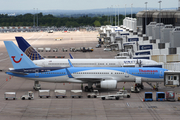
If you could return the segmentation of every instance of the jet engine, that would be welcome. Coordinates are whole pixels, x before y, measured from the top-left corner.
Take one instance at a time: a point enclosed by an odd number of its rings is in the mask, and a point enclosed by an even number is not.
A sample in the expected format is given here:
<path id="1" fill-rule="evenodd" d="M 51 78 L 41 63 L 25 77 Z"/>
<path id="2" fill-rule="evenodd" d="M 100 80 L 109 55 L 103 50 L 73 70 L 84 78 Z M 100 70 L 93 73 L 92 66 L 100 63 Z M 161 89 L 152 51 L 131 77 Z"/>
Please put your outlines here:
<path id="1" fill-rule="evenodd" d="M 104 80 L 106 81 L 101 81 L 100 84 L 101 89 L 102 88 L 109 89 L 113 89 L 117 88 L 117 80 Z"/>

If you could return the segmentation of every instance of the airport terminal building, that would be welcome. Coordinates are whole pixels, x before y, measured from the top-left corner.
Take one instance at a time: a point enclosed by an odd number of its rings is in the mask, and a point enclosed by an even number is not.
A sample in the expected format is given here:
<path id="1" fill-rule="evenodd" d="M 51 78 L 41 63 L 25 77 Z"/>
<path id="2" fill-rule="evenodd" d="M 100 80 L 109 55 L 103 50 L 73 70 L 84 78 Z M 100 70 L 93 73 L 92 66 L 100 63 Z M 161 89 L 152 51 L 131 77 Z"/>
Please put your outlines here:
<path id="1" fill-rule="evenodd" d="M 150 22 L 154 22 L 158 23 L 161 22 L 159 23 L 164 23 L 165 25 L 170 24 L 176 27 L 179 26 L 180 26 L 180 8 L 177 10 L 165 10 L 159 11 L 155 10 L 145 11 L 141 11 L 136 14 L 137 20 L 137 27 L 138 31 L 143 33 L 144 35 L 145 33 L 145 26 L 149 24 Z"/>

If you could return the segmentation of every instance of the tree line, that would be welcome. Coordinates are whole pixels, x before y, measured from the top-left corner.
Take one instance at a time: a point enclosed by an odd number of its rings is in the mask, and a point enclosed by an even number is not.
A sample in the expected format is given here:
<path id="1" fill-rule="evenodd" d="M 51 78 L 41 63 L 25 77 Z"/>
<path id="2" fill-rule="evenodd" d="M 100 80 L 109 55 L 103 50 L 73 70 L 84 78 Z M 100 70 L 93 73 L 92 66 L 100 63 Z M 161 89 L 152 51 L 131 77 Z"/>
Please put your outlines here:
<path id="1" fill-rule="evenodd" d="M 86 15 L 79 17 L 56 17 L 50 14 L 46 15 L 44 15 L 41 13 L 35 15 L 35 26 L 53 26 L 60 27 L 62 26 L 71 27 L 88 26 L 86 25 L 94 26 L 98 27 L 102 25 L 109 25 L 109 18 L 108 16 L 94 17 L 90 17 L 87 15 Z M 29 13 L 26 13 L 28 14 L 13 16 L 8 16 L 7 14 L 3 15 L 2 13 L 0 16 L 0 26 L 33 26 L 34 24 L 34 15 Z M 123 23 L 124 15 L 119 14 L 119 20 L 120 25 Z M 38 17 L 38 25 L 37 22 L 37 15 Z M 115 20 L 115 16 L 112 17 L 114 17 L 113 20 Z M 118 22 L 118 21 L 116 22 L 117 24 Z M 113 22 L 115 23 L 115 21 Z"/>

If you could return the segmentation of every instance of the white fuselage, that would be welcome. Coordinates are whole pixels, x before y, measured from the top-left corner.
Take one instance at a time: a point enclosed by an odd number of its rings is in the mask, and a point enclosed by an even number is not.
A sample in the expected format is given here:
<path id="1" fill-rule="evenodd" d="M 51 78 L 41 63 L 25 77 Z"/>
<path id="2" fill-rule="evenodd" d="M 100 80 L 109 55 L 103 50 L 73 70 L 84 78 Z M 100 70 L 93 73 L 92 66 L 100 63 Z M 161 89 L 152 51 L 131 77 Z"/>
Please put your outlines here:
<path id="1" fill-rule="evenodd" d="M 137 59 L 70 59 L 71 62 L 74 67 L 121 67 L 125 65 L 135 65 L 137 63 Z M 40 60 L 35 60 L 33 61 L 35 65 L 43 67 L 69 67 L 68 59 L 42 59 Z M 145 65 L 149 64 L 154 65 L 158 63 L 152 60 L 142 59 L 138 59 L 138 62 L 142 61 L 140 62 L 142 63 L 140 64 Z"/>

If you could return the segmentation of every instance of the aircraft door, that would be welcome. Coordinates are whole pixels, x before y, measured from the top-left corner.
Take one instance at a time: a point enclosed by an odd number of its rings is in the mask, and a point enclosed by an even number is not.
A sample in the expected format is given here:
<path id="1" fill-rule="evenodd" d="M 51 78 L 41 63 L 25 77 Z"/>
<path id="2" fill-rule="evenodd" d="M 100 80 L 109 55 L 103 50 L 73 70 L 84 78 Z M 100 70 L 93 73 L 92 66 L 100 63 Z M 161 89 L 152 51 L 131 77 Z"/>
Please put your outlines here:
<path id="1" fill-rule="evenodd" d="M 159 74 L 161 75 L 158 77 L 162 78 L 165 77 L 163 75 L 163 71 L 161 70 Z"/>
<path id="2" fill-rule="evenodd" d="M 35 69 L 35 77 L 39 77 L 39 70 L 37 69 Z"/>
<path id="3" fill-rule="evenodd" d="M 125 70 L 125 77 L 129 77 L 129 70 Z"/>

